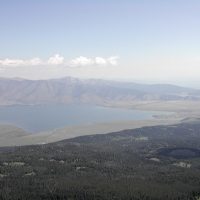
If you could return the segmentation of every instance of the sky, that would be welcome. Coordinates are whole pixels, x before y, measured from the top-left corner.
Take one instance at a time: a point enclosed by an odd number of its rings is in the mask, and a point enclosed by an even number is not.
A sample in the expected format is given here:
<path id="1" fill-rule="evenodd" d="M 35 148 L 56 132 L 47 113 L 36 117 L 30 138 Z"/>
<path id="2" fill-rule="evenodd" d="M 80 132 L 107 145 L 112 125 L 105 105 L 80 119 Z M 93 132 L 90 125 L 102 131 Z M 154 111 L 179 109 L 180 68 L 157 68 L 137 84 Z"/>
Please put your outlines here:
<path id="1" fill-rule="evenodd" d="M 174 82 L 195 84 L 199 84 L 200 70 L 200 0 L 94 0 L 25 0 L 0 0 L 0 77 L 20 77 L 30 79 L 40 79 L 57 78 L 65 76 L 72 76 L 84 78 L 99 78 L 128 81 L 159 82 Z"/>

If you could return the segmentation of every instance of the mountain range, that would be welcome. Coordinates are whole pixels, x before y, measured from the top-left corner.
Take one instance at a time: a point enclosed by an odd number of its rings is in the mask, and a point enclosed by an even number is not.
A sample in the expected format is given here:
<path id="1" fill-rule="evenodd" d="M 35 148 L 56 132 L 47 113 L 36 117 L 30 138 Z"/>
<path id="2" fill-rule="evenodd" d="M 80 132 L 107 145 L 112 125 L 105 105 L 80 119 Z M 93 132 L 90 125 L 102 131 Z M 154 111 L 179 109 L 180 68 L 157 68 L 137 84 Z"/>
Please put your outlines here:
<path id="1" fill-rule="evenodd" d="M 82 103 L 103 104 L 107 102 L 120 102 L 143 101 L 154 101 L 189 100 L 200 100 L 200 90 L 182 87 L 166 84 L 155 84 L 151 85 L 145 84 L 128 83 L 122 82 L 101 80 L 89 79 L 87 80 L 69 77 L 64 78 L 45 80 L 32 80 L 20 79 L 16 78 L 14 79 L 0 78 L 0 105 L 13 105 L 17 104 L 28 105 L 38 104 L 57 103 L 62 103 L 66 104 L 75 103 Z"/>

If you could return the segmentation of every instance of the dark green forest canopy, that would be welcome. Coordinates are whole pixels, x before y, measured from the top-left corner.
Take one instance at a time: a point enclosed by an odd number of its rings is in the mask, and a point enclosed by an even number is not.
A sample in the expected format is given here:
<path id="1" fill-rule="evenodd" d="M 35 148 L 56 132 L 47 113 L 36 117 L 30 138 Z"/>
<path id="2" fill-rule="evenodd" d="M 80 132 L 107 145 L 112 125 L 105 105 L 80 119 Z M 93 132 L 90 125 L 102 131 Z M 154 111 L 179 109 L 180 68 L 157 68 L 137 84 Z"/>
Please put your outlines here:
<path id="1" fill-rule="evenodd" d="M 128 130 L 102 135 L 98 135 L 84 136 L 55 143 L 43 145 L 0 148 L 0 199 L 86 199 L 166 199 L 197 199 L 200 195 L 200 124 L 196 123 L 186 123 L 170 126 L 164 126 L 146 127 L 132 130 Z"/>

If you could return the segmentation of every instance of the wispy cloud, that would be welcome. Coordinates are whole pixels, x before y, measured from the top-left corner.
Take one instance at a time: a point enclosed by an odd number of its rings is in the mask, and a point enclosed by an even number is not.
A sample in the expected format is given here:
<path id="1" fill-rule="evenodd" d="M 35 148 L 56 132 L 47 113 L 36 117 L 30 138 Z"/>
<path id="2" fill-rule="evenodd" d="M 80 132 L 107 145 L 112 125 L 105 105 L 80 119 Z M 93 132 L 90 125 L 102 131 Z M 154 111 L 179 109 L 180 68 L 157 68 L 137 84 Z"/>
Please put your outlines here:
<path id="1" fill-rule="evenodd" d="M 28 60 L 27 58 L 27 60 L 19 59 L 11 59 L 8 58 L 0 60 L 0 65 L 3 66 L 9 66 L 13 67 L 24 66 L 28 65 L 31 66 L 39 65 L 43 64 L 43 61 L 39 58 L 33 58 Z"/>
<path id="2" fill-rule="evenodd" d="M 19 66 L 24 65 L 27 61 L 19 59 L 11 59 L 7 58 L 3 60 L 0 60 L 0 64 L 4 66 Z"/>
<path id="3" fill-rule="evenodd" d="M 119 57 L 115 56 L 110 57 L 106 58 L 101 57 L 87 58 L 89 57 L 80 56 L 68 61 L 66 61 L 64 57 L 59 54 L 55 54 L 47 59 L 48 60 L 42 60 L 41 58 L 37 57 L 30 59 L 12 59 L 8 58 L 4 59 L 0 59 L 0 66 L 9 67 L 31 66 L 49 65 L 51 66 L 52 65 L 56 66 L 57 65 L 61 65 L 71 67 L 76 67 L 93 66 L 102 66 L 109 65 L 113 66 L 118 64 Z"/>
<path id="4" fill-rule="evenodd" d="M 69 63 L 70 66 L 82 66 L 93 65 L 94 64 L 94 60 L 93 59 L 81 56 L 79 57 L 78 57 L 74 59 L 72 59 Z"/>
<path id="5" fill-rule="evenodd" d="M 108 58 L 98 57 L 90 58 L 82 56 L 78 57 L 70 61 L 69 64 L 71 66 L 79 67 L 82 66 L 90 66 L 95 65 L 97 66 L 101 65 L 99 66 L 111 65 L 113 66 L 118 64 L 119 57 L 115 56 L 113 56 Z"/>
<path id="6" fill-rule="evenodd" d="M 59 65 L 64 63 L 64 57 L 63 57 L 58 54 L 56 54 L 52 56 L 46 61 L 43 60 L 38 57 L 33 58 L 29 59 L 12 59 L 8 58 L 0 60 L 0 65 L 3 66 L 19 67 L 22 66 L 30 66 L 47 65 Z"/>
<path id="7" fill-rule="evenodd" d="M 43 61 L 39 58 L 34 58 L 29 60 L 28 60 L 26 64 L 33 65 L 31 66 L 39 65 L 43 64 Z"/>
<path id="8" fill-rule="evenodd" d="M 119 57 L 115 56 L 108 58 L 108 63 L 112 65 L 117 65 L 118 63 L 118 61 Z"/>
<path id="9" fill-rule="evenodd" d="M 55 54 L 55 55 L 49 58 L 47 63 L 51 65 L 59 65 L 64 64 L 64 57 L 58 54 Z"/>

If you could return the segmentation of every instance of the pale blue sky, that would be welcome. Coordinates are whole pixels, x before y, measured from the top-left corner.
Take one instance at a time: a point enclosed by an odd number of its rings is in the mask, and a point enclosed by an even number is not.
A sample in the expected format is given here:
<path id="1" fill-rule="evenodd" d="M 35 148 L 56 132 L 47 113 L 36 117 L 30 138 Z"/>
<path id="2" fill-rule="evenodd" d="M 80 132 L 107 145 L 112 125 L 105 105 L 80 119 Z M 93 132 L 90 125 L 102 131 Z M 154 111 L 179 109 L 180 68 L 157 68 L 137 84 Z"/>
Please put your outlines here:
<path id="1" fill-rule="evenodd" d="M 64 57 L 67 61 L 80 56 L 91 58 L 96 57 L 108 58 L 114 56 L 120 56 L 119 65 L 124 68 L 123 73 L 119 70 L 115 77 L 117 78 L 124 73 L 122 79 L 125 79 L 129 69 L 136 73 L 136 77 L 128 75 L 126 79 L 142 77 L 142 72 L 138 72 L 138 69 L 149 72 L 144 74 L 144 78 L 155 79 L 161 76 L 164 67 L 164 72 L 170 70 L 169 76 L 173 76 L 176 68 L 181 78 L 187 78 L 189 67 L 194 68 L 194 73 L 189 74 L 189 79 L 196 76 L 200 76 L 200 60 L 200 0 L 93 0 L 0 0 L 0 60 L 7 59 L 30 59 L 34 57 L 38 57 L 42 59 L 47 59 L 51 56 L 57 53 Z M 160 70 L 158 74 L 148 76 L 150 71 Z M 90 69 L 88 76 L 93 76 Z M 4 68 L 4 76 L 7 73 Z M 180 69 L 183 64 L 184 70 Z"/>

